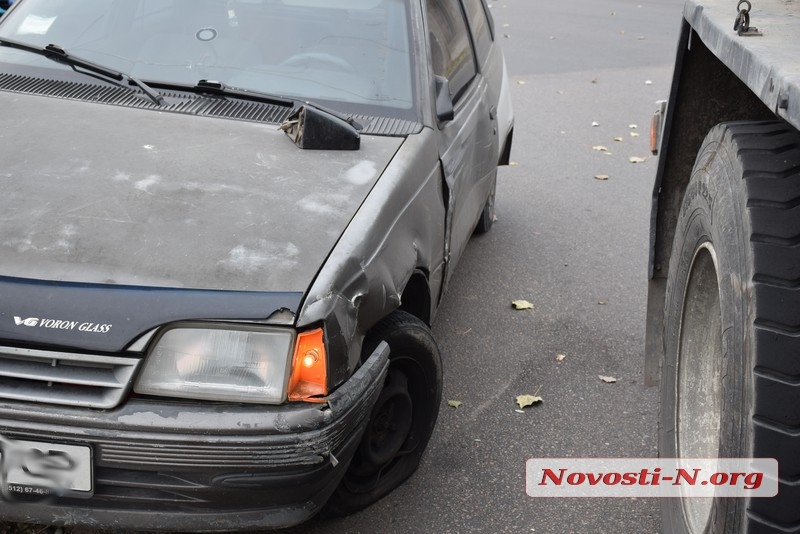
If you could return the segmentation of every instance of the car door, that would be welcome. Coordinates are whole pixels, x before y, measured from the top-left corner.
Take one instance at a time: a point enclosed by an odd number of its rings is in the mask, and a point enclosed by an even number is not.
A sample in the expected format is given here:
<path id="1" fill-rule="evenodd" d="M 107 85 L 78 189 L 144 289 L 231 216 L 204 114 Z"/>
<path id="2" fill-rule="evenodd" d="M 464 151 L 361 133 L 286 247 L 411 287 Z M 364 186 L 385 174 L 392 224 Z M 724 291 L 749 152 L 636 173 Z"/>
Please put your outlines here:
<path id="1" fill-rule="evenodd" d="M 447 262 L 446 281 L 458 262 L 493 186 L 496 166 L 497 138 L 494 122 L 494 109 L 488 100 L 487 85 L 477 66 L 475 51 L 461 2 L 450 0 L 429 0 L 426 4 L 428 36 L 434 75 L 447 79 L 454 110 L 452 120 L 440 120 L 440 157 L 446 185 L 447 212 L 445 257 Z"/>

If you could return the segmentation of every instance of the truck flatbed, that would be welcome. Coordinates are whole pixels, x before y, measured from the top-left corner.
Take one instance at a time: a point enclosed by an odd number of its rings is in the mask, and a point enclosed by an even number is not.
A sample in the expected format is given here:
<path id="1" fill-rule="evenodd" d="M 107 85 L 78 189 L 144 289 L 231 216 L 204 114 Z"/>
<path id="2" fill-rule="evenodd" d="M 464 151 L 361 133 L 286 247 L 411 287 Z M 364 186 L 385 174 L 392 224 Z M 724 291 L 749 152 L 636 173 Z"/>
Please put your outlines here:
<path id="1" fill-rule="evenodd" d="M 757 95 L 767 107 L 796 128 L 800 129 L 800 2 L 792 0 L 751 0 L 750 24 L 762 32 L 761 36 L 740 36 L 732 29 L 737 13 L 735 0 L 687 0 L 684 9 L 684 17 L 713 54 Z"/>

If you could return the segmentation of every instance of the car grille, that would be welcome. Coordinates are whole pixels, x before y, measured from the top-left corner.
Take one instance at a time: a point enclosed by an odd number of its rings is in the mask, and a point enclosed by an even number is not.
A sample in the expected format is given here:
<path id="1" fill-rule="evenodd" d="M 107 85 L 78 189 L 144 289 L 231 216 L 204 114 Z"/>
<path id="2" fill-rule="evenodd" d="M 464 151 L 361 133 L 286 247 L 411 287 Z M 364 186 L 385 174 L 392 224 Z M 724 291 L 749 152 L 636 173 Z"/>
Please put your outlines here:
<path id="1" fill-rule="evenodd" d="M 0 399 L 17 400 L 94 408 L 112 408 L 118 405 L 131 386 L 131 379 L 141 360 L 137 358 L 68 353 L 4 347 L 0 347 Z"/>
<path id="2" fill-rule="evenodd" d="M 219 445 L 162 444 L 101 442 L 96 440 L 100 461 L 112 465 L 118 465 L 157 468 L 202 468 L 207 467 L 242 468 L 312 465 L 320 464 L 328 450 L 335 450 L 344 439 L 343 428 L 334 428 L 307 441 L 280 445 L 271 444 L 267 445 L 250 444 L 236 445 L 223 444 Z"/>

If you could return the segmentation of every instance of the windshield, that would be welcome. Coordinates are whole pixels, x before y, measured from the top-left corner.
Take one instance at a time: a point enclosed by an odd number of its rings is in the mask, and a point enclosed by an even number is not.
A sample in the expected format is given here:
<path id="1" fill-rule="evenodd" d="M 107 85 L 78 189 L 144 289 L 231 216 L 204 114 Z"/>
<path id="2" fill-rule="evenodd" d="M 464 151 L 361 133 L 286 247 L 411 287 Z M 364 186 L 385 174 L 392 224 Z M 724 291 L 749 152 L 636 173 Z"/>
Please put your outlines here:
<path id="1" fill-rule="evenodd" d="M 305 100 L 330 102 L 339 109 L 369 114 L 413 118 L 414 88 L 407 12 L 403 0 L 18 0 L 19 5 L 0 19 L 0 37 L 43 47 L 55 43 L 70 53 L 148 82 L 193 85 L 202 79 L 217 81 L 230 86 Z M 9 48 L 0 49 L 0 61 L 47 66 L 48 59 Z"/>

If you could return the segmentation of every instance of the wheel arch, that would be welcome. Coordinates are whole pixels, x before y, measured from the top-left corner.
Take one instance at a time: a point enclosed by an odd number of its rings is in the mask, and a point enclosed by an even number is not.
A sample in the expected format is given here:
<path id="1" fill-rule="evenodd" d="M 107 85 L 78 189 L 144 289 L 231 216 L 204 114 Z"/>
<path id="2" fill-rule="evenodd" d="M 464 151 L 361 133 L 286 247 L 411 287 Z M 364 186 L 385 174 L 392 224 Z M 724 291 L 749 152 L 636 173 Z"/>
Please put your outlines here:
<path id="1" fill-rule="evenodd" d="M 685 19 L 679 40 L 670 95 L 659 150 L 659 158 L 651 205 L 646 338 L 645 383 L 650 386 L 658 384 L 660 373 L 659 366 L 663 353 L 662 329 L 664 322 L 664 303 L 667 273 L 671 255 L 677 217 L 698 151 L 708 131 L 720 122 L 740 120 L 776 120 L 777 116 L 730 70 L 711 52 Z"/>
<path id="2" fill-rule="evenodd" d="M 404 288 L 401 295 L 401 303 L 399 309 L 411 314 L 430 326 L 432 318 L 432 301 L 428 276 L 424 271 L 417 269 L 411 276 Z"/>
<path id="3" fill-rule="evenodd" d="M 499 159 L 498 166 L 506 166 L 510 164 L 510 155 L 513 139 L 514 128 L 512 126 L 507 135 L 505 139 L 501 150 Z"/>

